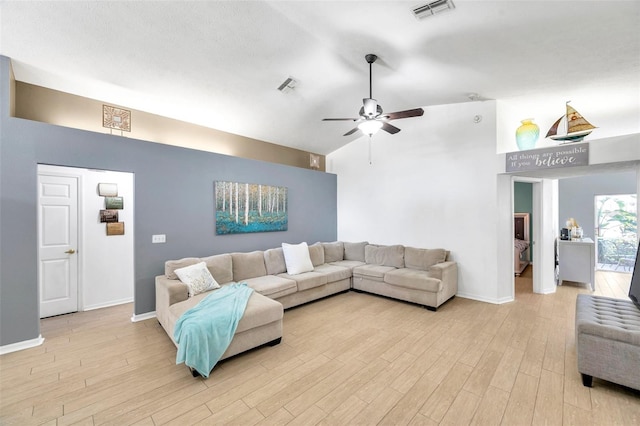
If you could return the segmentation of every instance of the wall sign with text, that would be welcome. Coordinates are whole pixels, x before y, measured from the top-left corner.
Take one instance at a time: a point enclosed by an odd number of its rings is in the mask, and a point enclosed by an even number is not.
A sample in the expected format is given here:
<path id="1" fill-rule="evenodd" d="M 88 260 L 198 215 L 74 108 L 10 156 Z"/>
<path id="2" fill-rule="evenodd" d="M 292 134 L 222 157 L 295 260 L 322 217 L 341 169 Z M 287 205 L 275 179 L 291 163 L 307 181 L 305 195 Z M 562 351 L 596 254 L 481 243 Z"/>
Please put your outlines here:
<path id="1" fill-rule="evenodd" d="M 559 168 L 581 166 L 589 165 L 589 147 L 588 143 L 576 145 L 568 145 L 532 150 L 512 152 L 506 154 L 506 172 L 513 172 L 539 170 L 554 168 Z"/>

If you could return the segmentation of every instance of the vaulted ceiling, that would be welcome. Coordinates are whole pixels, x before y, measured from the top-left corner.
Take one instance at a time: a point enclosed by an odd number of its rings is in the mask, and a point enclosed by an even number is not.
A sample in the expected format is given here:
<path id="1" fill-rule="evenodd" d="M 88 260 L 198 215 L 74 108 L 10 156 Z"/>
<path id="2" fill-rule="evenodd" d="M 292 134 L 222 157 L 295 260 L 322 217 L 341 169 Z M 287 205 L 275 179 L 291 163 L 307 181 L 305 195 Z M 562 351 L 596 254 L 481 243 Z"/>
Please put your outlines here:
<path id="1" fill-rule="evenodd" d="M 455 0 L 455 9 L 423 19 L 416 19 L 411 11 L 420 1 L 127 1 L 123 2 L 5 1 L 0 4 L 1 27 L 0 53 L 12 58 L 17 80 L 325 155 L 362 135 L 358 132 L 346 138 L 341 135 L 354 126 L 349 122 L 321 122 L 324 117 L 355 117 L 369 91 L 367 52 L 380 56 L 373 66 L 373 95 L 387 112 L 425 106 L 469 101 L 469 94 L 476 93 L 483 99 L 509 99 L 549 95 L 566 101 L 575 95 L 601 97 L 603 102 L 623 98 L 614 108 L 637 108 L 640 100 L 640 1 L 523 1 Z M 298 82 L 287 94 L 276 90 L 290 76 Z M 393 122 L 400 128 L 411 126 L 411 119 Z"/>

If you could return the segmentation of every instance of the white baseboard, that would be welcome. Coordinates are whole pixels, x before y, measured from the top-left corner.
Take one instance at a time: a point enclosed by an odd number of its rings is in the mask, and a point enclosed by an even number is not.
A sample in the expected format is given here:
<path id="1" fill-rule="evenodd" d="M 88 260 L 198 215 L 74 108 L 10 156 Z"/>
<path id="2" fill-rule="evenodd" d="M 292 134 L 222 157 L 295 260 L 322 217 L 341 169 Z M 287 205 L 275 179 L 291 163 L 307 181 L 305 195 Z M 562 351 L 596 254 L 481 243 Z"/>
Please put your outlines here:
<path id="1" fill-rule="evenodd" d="M 137 314 L 133 314 L 131 318 L 131 322 L 136 322 L 151 319 L 156 317 L 156 313 L 157 312 L 154 311 L 146 313 L 135 315 Z"/>
<path id="2" fill-rule="evenodd" d="M 455 297 L 459 297 L 478 301 L 486 303 L 497 304 L 502 304 L 511 302 L 515 301 L 513 297 L 506 297 L 498 299 L 491 299 L 483 297 L 478 297 L 477 295 L 473 295 L 461 293 L 457 293 Z"/>
<path id="3" fill-rule="evenodd" d="M 27 349 L 38 346 L 43 344 L 45 340 L 40 334 L 38 338 L 6 345 L 0 347 L 0 355 Z"/>
<path id="4" fill-rule="evenodd" d="M 83 311 L 87 311 L 110 307 L 119 305 L 134 302 L 133 298 L 126 298 L 128 299 L 124 299 L 107 302 L 104 303 L 85 306 L 83 307 Z"/>

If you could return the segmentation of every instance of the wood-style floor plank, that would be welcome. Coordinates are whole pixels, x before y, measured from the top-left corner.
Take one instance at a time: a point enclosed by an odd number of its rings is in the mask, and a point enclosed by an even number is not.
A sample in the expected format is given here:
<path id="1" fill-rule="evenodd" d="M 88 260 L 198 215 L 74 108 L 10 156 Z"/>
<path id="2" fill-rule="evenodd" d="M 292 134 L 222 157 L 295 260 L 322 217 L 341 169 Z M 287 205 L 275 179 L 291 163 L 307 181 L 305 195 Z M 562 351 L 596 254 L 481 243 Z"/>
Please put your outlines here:
<path id="1" fill-rule="evenodd" d="M 185 365 L 175 365 L 176 348 L 155 319 L 131 323 L 131 304 L 50 318 L 40 321 L 44 344 L 38 347 L 0 356 L 0 425 L 137 425 L 141 426 L 207 424 L 259 425 L 318 424 L 327 426 L 352 424 L 419 425 L 507 425 L 558 424 L 567 425 L 640 424 L 640 392 L 594 378 L 594 388 L 583 387 L 577 368 L 574 324 L 576 295 L 591 292 L 583 284 L 566 283 L 550 295 L 533 294 L 530 267 L 516 281 L 516 300 L 510 304 L 494 305 L 456 297 L 434 312 L 406 303 L 366 294 L 345 293 L 286 311 L 282 344 L 255 350 L 219 363 L 208 379 L 193 378 Z M 627 273 L 597 272 L 595 293 L 626 298 L 631 275 Z"/>

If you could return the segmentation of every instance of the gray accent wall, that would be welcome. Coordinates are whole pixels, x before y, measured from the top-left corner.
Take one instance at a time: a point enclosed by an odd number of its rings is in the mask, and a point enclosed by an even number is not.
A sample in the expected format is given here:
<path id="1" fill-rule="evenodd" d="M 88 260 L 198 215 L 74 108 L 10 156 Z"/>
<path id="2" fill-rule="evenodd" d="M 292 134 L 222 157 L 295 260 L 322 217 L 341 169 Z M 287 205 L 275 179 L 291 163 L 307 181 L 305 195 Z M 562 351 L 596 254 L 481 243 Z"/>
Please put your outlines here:
<path id="1" fill-rule="evenodd" d="M 595 203 L 594 196 L 599 195 L 637 194 L 637 180 L 635 171 L 625 171 L 613 173 L 603 173 L 580 177 L 560 179 L 558 183 L 559 210 L 558 229 L 566 227 L 567 218 L 573 217 L 583 229 L 583 236 L 594 239 L 595 225 Z"/>
<path id="2" fill-rule="evenodd" d="M 37 163 L 128 172 L 135 173 L 135 292 L 135 315 L 155 311 L 154 277 L 163 273 L 165 260 L 191 256 L 204 256 L 227 252 L 259 250 L 280 246 L 282 242 L 296 243 L 301 242 L 332 241 L 337 238 L 337 180 L 335 175 L 311 170 L 193 150 L 138 140 L 68 128 L 10 117 L 9 107 L 11 83 L 9 58 L 0 56 L 0 326 L 0 346 L 36 339 L 40 333 L 38 312 L 37 267 Z M 216 180 L 235 181 L 288 187 L 288 231 L 219 236 L 215 235 L 214 208 L 214 184 Z M 166 244 L 151 244 L 152 234 L 166 234 Z"/>

